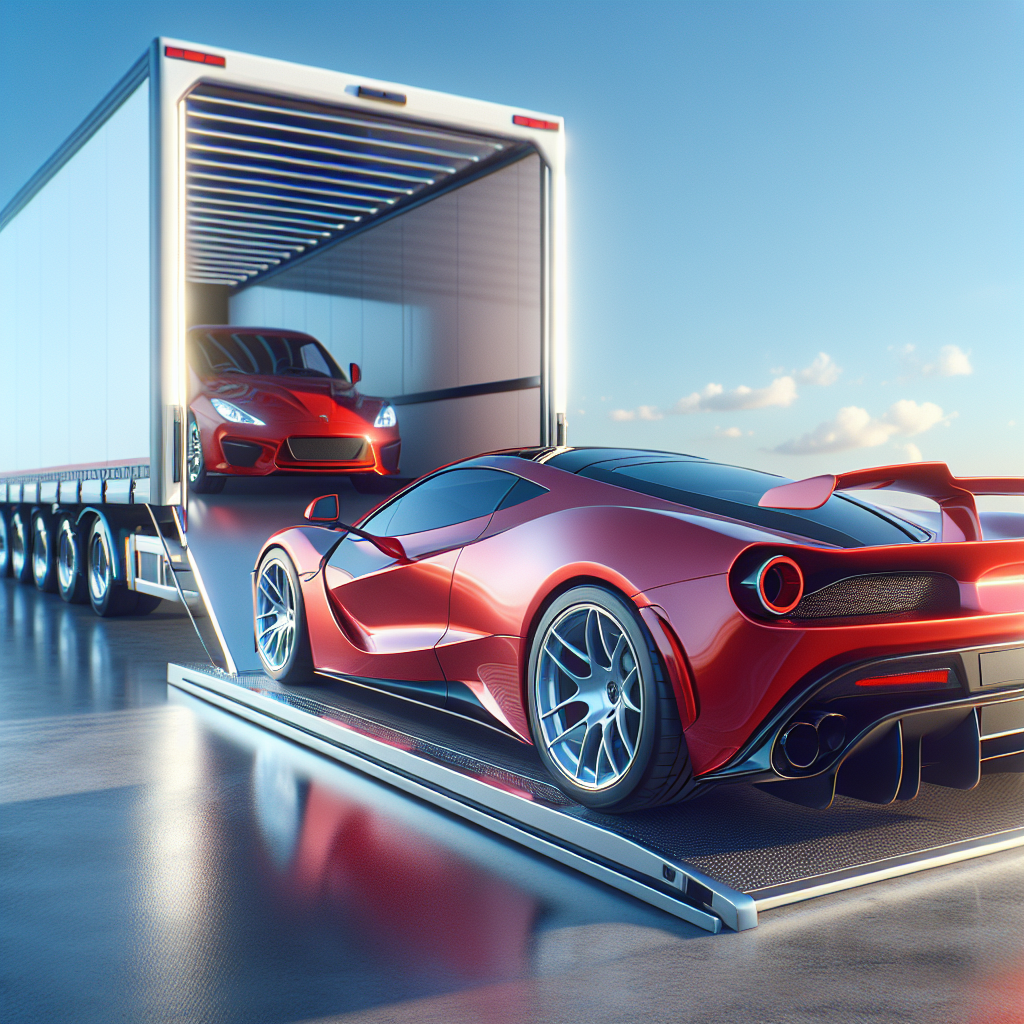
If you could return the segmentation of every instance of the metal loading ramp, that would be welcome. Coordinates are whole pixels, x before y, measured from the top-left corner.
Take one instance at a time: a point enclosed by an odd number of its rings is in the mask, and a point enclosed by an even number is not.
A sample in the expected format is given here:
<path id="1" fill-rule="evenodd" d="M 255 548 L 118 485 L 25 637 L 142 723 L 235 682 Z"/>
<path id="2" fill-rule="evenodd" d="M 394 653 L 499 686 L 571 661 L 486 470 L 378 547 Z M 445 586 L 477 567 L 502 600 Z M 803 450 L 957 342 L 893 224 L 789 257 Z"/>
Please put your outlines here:
<path id="1" fill-rule="evenodd" d="M 755 928 L 758 912 L 872 882 L 1024 845 L 1024 775 L 984 775 L 978 788 L 968 793 L 924 784 L 916 801 L 879 806 L 840 797 L 829 811 L 814 811 L 782 800 L 752 786 L 723 787 L 689 803 L 620 816 L 604 815 L 572 803 L 549 781 L 533 749 L 492 728 L 345 682 L 315 687 L 284 687 L 260 672 L 230 675 L 208 665 L 168 665 L 168 683 L 382 780 L 711 932 Z"/>

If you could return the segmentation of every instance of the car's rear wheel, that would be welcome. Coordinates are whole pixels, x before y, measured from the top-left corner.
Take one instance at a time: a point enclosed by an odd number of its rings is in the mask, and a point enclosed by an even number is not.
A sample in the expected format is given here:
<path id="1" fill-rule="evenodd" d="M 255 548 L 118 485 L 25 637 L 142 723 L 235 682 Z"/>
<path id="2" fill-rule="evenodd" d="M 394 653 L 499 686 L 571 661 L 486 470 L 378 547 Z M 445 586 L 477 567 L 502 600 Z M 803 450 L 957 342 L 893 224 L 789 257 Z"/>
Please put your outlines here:
<path id="1" fill-rule="evenodd" d="M 583 805 L 604 810 L 632 810 L 681 799 L 692 787 L 692 772 L 675 698 L 654 642 L 632 605 L 614 592 L 595 586 L 576 587 L 555 599 L 540 620 L 532 641 L 528 671 L 528 704 L 531 728 L 539 755 L 561 789 Z"/>
<path id="2" fill-rule="evenodd" d="M 57 579 L 55 549 L 55 536 L 52 517 L 43 511 L 36 511 L 32 517 L 32 573 L 36 587 L 43 592 L 52 592 L 57 590 Z"/>
<path id="3" fill-rule="evenodd" d="M 85 603 L 88 599 L 88 584 L 83 555 L 83 538 L 71 516 L 65 515 L 59 520 L 56 537 L 57 587 L 63 600 L 70 603 Z"/>
<path id="4" fill-rule="evenodd" d="M 31 536 L 25 514 L 21 509 L 16 509 L 11 517 L 10 524 L 11 570 L 14 577 L 21 583 L 30 583 L 32 579 L 31 550 Z"/>
<path id="5" fill-rule="evenodd" d="M 271 548 L 263 558 L 257 571 L 255 614 L 255 641 L 258 654 L 266 672 L 275 679 L 286 684 L 314 683 L 314 670 L 302 593 L 297 572 L 288 554 L 282 548 Z"/>
<path id="6" fill-rule="evenodd" d="M 206 472 L 200 428 L 194 414 L 190 412 L 188 424 L 187 453 L 188 478 L 190 488 L 196 493 L 218 493 L 223 490 L 226 480 L 225 476 L 212 476 Z"/>

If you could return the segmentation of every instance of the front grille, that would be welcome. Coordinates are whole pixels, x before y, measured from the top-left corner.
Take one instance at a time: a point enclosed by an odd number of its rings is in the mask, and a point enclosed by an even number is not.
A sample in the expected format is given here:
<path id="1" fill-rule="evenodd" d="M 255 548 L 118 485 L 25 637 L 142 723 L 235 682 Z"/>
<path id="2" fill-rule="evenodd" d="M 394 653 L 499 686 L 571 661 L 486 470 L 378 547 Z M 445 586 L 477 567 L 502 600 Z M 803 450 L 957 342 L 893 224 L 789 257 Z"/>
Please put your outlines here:
<path id="1" fill-rule="evenodd" d="M 361 437 L 289 437 L 287 441 L 288 450 L 293 460 L 305 462 L 335 462 L 360 461 L 368 459 L 369 455 L 367 441 Z"/>
<path id="2" fill-rule="evenodd" d="M 959 587 L 954 579 L 944 574 L 930 573 L 906 574 L 902 572 L 854 576 L 839 580 L 804 596 L 791 614 L 792 618 L 811 619 L 847 616 L 878 615 L 905 612 L 951 612 L 959 609 Z"/>

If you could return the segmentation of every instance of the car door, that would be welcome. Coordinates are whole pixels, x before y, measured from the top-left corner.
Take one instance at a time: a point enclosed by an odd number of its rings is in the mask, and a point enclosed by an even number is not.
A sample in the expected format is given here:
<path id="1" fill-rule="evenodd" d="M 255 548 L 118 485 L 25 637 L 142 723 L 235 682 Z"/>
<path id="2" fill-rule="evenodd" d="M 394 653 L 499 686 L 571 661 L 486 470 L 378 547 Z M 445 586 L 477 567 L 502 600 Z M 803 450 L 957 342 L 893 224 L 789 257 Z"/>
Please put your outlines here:
<path id="1" fill-rule="evenodd" d="M 429 478 L 398 497 L 362 524 L 363 531 L 400 540 L 406 552 L 407 560 L 397 560 L 380 551 L 373 543 L 349 533 L 334 551 L 325 568 L 326 583 L 341 631 L 336 644 L 327 653 L 322 666 L 338 673 L 412 695 L 442 707 L 447 689 L 434 647 L 447 630 L 452 573 L 462 547 L 482 534 L 494 510 L 518 479 L 509 474 L 481 467 L 448 470 Z"/>

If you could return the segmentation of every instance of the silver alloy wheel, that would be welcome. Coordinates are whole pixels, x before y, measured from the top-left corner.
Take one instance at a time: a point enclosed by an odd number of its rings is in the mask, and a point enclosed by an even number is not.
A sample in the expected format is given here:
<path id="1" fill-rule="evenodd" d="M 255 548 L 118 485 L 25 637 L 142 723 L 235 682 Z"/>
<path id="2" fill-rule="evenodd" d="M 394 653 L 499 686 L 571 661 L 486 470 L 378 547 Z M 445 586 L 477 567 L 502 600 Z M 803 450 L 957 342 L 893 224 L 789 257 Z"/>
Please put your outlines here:
<path id="1" fill-rule="evenodd" d="M 78 556 L 77 541 L 74 535 L 74 530 L 69 520 L 65 519 L 61 523 L 58 541 L 57 568 L 60 590 L 65 593 L 72 590 L 75 578 L 78 572 Z"/>
<path id="2" fill-rule="evenodd" d="M 7 573 L 9 569 L 10 550 L 9 539 L 9 530 L 6 517 L 2 510 L 0 510 L 0 578 L 4 577 Z"/>
<path id="3" fill-rule="evenodd" d="M 187 465 L 189 482 L 195 484 L 201 476 L 203 468 L 203 457 L 200 430 L 196 421 L 193 417 L 189 422 L 188 431 Z"/>
<path id="4" fill-rule="evenodd" d="M 93 530 L 90 541 L 88 578 L 90 593 L 95 604 L 102 604 L 113 582 L 113 575 L 112 564 L 105 530 Z"/>
<path id="5" fill-rule="evenodd" d="M 42 585 L 46 578 L 50 562 L 50 553 L 49 534 L 42 516 L 36 516 L 34 520 L 33 567 L 33 574 L 37 585 Z"/>
<path id="6" fill-rule="evenodd" d="M 636 650 L 621 623 L 607 610 L 590 603 L 573 605 L 551 623 L 543 637 L 534 688 L 542 741 L 554 765 L 576 786 L 595 791 L 607 789 L 622 779 L 635 760 L 643 724 L 643 687 Z"/>
<path id="7" fill-rule="evenodd" d="M 271 556 L 265 560 L 260 569 L 257 584 L 256 641 L 259 654 L 265 665 L 273 672 L 281 671 L 288 662 L 296 641 L 296 600 L 287 570 L 278 557 Z"/>

